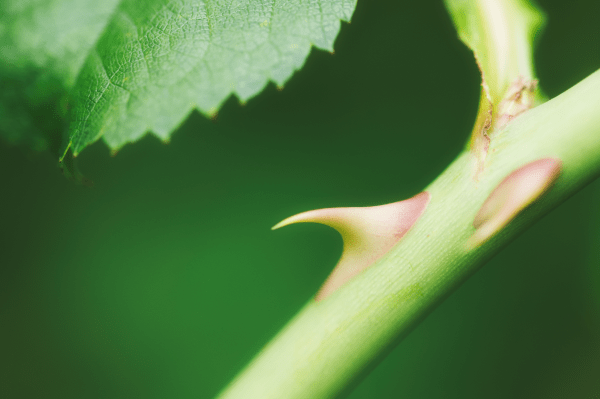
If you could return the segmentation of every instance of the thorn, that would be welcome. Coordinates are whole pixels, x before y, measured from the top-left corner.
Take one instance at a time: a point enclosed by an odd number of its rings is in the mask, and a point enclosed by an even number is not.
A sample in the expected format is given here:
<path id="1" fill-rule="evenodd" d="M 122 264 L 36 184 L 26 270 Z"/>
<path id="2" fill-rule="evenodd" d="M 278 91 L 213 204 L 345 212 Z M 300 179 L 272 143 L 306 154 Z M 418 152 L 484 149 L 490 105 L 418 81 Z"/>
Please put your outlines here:
<path id="1" fill-rule="evenodd" d="M 545 158 L 530 163 L 514 171 L 503 180 L 490 194 L 475 217 L 473 224 L 476 230 L 467 243 L 467 248 L 472 249 L 483 244 L 512 221 L 520 213 L 538 199 L 553 186 L 560 174 L 562 165 L 561 160 L 550 158 Z"/>
<path id="2" fill-rule="evenodd" d="M 344 244 L 343 253 L 338 263 L 315 297 L 317 301 L 324 299 L 348 281 L 371 265 L 392 248 L 410 229 L 424 211 L 430 199 L 429 193 L 423 192 L 407 200 L 379 206 L 367 207 L 331 208 L 314 210 L 298 214 L 290 217 L 273 226 L 273 230 L 295 223 L 314 222 L 324 224 L 335 229 L 341 234 Z"/>

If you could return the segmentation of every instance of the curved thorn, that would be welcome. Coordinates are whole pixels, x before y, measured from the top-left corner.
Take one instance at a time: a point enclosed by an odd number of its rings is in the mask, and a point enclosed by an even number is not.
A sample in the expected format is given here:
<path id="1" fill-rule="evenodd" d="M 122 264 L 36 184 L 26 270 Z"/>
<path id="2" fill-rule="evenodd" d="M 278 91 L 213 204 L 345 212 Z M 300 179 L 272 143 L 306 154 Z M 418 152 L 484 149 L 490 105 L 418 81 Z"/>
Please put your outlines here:
<path id="1" fill-rule="evenodd" d="M 408 231 L 414 224 L 423 212 L 429 202 L 430 196 L 426 191 L 407 200 L 379 206 L 367 207 L 329 208 L 309 211 L 292 216 L 275 225 L 272 229 L 276 229 L 294 223 L 313 222 L 327 225 L 335 229 L 341 234 L 344 244 L 343 253 L 338 263 L 315 297 L 317 301 L 324 299 L 356 275 L 371 265 L 393 247 Z"/>

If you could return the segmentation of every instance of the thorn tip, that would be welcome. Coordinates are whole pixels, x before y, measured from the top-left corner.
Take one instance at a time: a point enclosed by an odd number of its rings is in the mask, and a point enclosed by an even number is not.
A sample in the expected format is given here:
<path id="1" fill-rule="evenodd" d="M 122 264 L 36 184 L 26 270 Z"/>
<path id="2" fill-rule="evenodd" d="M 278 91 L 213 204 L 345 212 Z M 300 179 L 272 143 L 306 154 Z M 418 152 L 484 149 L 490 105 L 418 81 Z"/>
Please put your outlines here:
<path id="1" fill-rule="evenodd" d="M 365 207 L 327 208 L 308 211 L 287 218 L 275 225 L 272 230 L 294 223 L 313 222 L 324 224 L 336 229 L 341 235 L 344 242 L 344 247 L 342 255 L 338 263 L 315 297 L 317 301 L 324 299 L 356 275 L 366 269 L 386 253 L 408 232 L 424 211 L 430 199 L 429 193 L 423 192 L 409 199 L 381 206 Z"/>

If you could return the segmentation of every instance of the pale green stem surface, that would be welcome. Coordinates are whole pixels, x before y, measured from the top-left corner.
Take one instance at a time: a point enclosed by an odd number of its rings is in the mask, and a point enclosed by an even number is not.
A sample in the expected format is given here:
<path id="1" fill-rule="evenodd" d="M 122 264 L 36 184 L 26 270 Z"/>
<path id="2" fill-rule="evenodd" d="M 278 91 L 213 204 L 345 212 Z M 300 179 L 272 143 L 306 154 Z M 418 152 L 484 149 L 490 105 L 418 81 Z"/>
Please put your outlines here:
<path id="1" fill-rule="evenodd" d="M 445 298 L 513 238 L 545 214 L 585 186 L 600 174 L 600 70 L 556 98 L 520 115 L 492 138 L 483 170 L 476 182 L 473 177 L 477 168 L 475 157 L 468 151 L 463 152 L 426 190 L 431 194 L 431 200 L 425 212 L 409 232 L 381 259 L 323 301 L 310 301 L 256 357 L 219 397 L 223 399 L 323 399 L 343 396 L 404 337 Z M 505 228 L 481 246 L 469 250 L 466 243 L 474 232 L 473 221 L 482 204 L 498 184 L 515 169 L 540 158 L 557 158 L 563 162 L 562 172 L 553 188 L 538 201 L 524 211 Z"/>
<path id="2" fill-rule="evenodd" d="M 508 88 L 517 78 L 522 77 L 529 80 L 535 78 L 532 53 L 535 35 L 539 33 L 543 25 L 545 19 L 542 12 L 533 6 L 526 0 L 444 0 L 445 5 L 450 14 L 461 39 L 475 54 L 483 76 L 484 84 L 493 105 L 497 106 L 503 98 Z"/>

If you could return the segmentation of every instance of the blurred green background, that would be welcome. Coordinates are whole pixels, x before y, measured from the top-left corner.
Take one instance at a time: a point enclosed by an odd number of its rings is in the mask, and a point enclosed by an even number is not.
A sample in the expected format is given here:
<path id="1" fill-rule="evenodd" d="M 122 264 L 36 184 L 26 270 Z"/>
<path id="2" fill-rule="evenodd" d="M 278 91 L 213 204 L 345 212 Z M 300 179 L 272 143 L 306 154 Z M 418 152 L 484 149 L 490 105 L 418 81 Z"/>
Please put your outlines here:
<path id="1" fill-rule="evenodd" d="M 480 79 L 471 52 L 458 40 L 441 2 L 360 1 L 351 24 L 344 24 L 333 55 L 314 49 L 303 68 L 279 91 L 272 85 L 244 106 L 230 98 L 214 122 L 194 113 L 166 145 L 149 136 L 111 157 L 105 145 L 98 142 L 78 157 L 81 171 L 95 182 L 94 189 L 75 185 L 63 178 L 49 154 L 37 155 L 0 143 L 0 398 L 212 398 L 317 290 L 341 254 L 341 240 L 334 231 L 319 225 L 300 225 L 273 232 L 269 228 L 288 215 L 319 207 L 373 205 L 405 199 L 417 193 L 443 170 L 461 150 L 476 114 Z M 349 396 L 354 399 L 403 398 L 600 398 L 600 181 L 590 185 L 522 235 L 439 307 Z M 539 76 L 547 95 L 556 96 L 600 67 L 600 2 L 539 1 L 549 18 L 535 57 Z"/>

